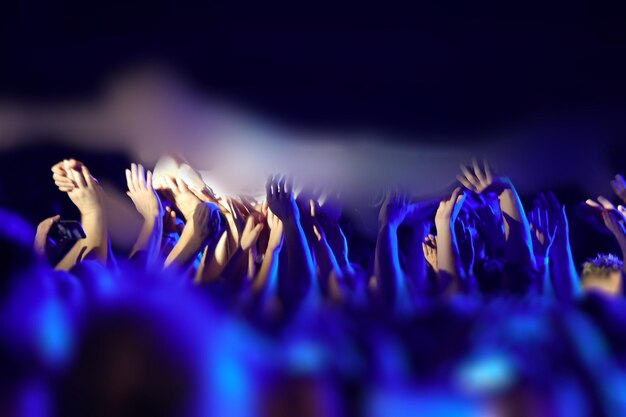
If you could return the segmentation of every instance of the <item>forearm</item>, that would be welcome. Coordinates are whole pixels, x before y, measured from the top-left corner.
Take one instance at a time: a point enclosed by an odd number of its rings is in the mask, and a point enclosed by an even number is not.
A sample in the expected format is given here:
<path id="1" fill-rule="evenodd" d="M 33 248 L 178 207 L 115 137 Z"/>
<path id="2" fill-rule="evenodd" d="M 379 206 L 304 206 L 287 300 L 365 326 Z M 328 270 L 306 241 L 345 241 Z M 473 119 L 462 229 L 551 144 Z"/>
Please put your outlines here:
<path id="1" fill-rule="evenodd" d="M 499 196 L 499 201 L 504 223 L 505 235 L 505 252 L 507 259 L 513 263 L 527 265 L 535 268 L 535 260 L 533 254 L 532 243 L 529 225 L 520 199 L 512 184 L 508 183 L 507 187 Z"/>
<path id="2" fill-rule="evenodd" d="M 324 225 L 322 226 L 327 237 L 327 241 L 331 249 L 338 264 L 341 268 L 350 267 L 350 263 L 348 257 L 348 247 L 346 238 L 339 224 L 334 223 L 331 225 Z"/>
<path id="3" fill-rule="evenodd" d="M 549 257 L 553 267 L 552 282 L 552 287 L 557 298 L 562 301 L 570 301 L 581 293 L 582 289 L 569 244 L 568 240 L 561 242 L 555 242 L 551 248 Z"/>
<path id="4" fill-rule="evenodd" d="M 314 241 L 314 248 L 317 262 L 319 266 L 322 284 L 322 288 L 326 291 L 328 290 L 328 281 L 330 276 L 333 271 L 336 273 L 340 273 L 340 268 L 336 258 L 327 242 L 324 238 Z"/>
<path id="5" fill-rule="evenodd" d="M 379 230 L 376 247 L 375 258 L 375 274 L 377 278 L 386 299 L 392 303 L 395 299 L 401 287 L 403 276 L 399 260 L 397 234 L 397 228 L 390 225 L 383 225 Z"/>
<path id="6" fill-rule="evenodd" d="M 464 275 L 463 269 L 461 263 L 459 251 L 456 241 L 455 235 L 451 225 L 439 227 L 437 227 L 437 254 L 438 272 L 440 284 L 444 286 L 446 294 L 454 294 L 460 292 L 462 288 L 462 282 Z"/>
<path id="7" fill-rule="evenodd" d="M 139 252 L 145 252 L 147 261 L 150 265 L 156 262 L 159 257 L 163 231 L 163 226 L 161 216 L 156 216 L 154 217 L 145 219 L 136 242 L 131 251 L 130 258 L 132 258 Z"/>
<path id="8" fill-rule="evenodd" d="M 208 246 L 203 259 L 197 280 L 199 282 L 210 282 L 220 277 L 229 260 L 228 249 L 228 232 L 224 231 L 219 239 L 214 239 Z"/>
<path id="9" fill-rule="evenodd" d="M 549 257 L 543 256 L 537 256 L 536 259 L 537 268 L 540 276 L 540 286 L 539 290 L 541 294 L 548 296 L 553 296 L 554 294 L 550 277 Z"/>
<path id="10" fill-rule="evenodd" d="M 406 257 L 406 267 L 405 276 L 410 279 L 414 287 L 422 291 L 426 286 L 427 263 L 421 248 L 426 232 L 424 225 L 420 225 L 413 228 L 413 234 L 410 247 Z"/>
<path id="11" fill-rule="evenodd" d="M 265 292 L 266 294 L 273 293 L 275 294 L 277 289 L 279 258 L 279 250 L 269 248 L 266 252 L 261 266 L 252 285 L 252 289 L 254 293 L 258 293 Z"/>
<path id="12" fill-rule="evenodd" d="M 94 211 L 81 216 L 81 223 L 86 235 L 85 239 L 78 240 L 70 250 L 56 266 L 55 269 L 68 271 L 75 265 L 89 255 L 93 258 L 101 262 L 106 265 L 108 257 L 108 244 L 107 223 L 104 211 Z"/>
<path id="13" fill-rule="evenodd" d="M 187 234 L 184 230 L 179 240 L 166 259 L 164 265 L 167 268 L 173 266 L 183 269 L 189 267 L 194 260 L 202 246 L 202 242 L 199 242 L 197 238 L 192 235 Z"/>
<path id="14" fill-rule="evenodd" d="M 309 289 L 315 278 L 315 270 L 312 258 L 306 239 L 304 232 L 299 222 L 295 218 L 284 222 L 285 232 L 285 243 L 287 247 L 288 261 L 287 267 L 289 279 L 294 281 L 301 290 L 305 291 Z"/>
<path id="15" fill-rule="evenodd" d="M 241 247 L 237 248 L 228 261 L 221 275 L 238 288 L 243 284 L 248 270 L 249 250 L 243 250 Z"/>

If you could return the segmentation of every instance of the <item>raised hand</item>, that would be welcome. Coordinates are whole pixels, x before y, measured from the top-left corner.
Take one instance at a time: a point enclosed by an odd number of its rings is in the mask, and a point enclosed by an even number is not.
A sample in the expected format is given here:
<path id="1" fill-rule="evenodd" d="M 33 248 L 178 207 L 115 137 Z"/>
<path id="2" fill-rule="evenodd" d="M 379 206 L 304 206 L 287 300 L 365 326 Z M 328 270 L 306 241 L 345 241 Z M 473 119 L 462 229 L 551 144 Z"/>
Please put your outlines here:
<path id="1" fill-rule="evenodd" d="M 615 179 L 610 182 L 612 188 L 614 192 L 622 201 L 622 202 L 626 203 L 626 182 L 624 178 L 621 174 L 616 174 Z"/>
<path id="2" fill-rule="evenodd" d="M 87 237 L 76 243 L 55 268 L 67 271 L 77 263 L 90 256 L 107 264 L 109 257 L 109 245 L 105 210 L 103 202 L 104 194 L 98 182 L 91 174 L 89 170 L 85 165 L 78 161 L 70 159 L 62 161 L 52 167 L 53 179 L 60 191 L 65 192 L 73 203 L 79 210 L 81 214 L 81 221 Z"/>
<path id="3" fill-rule="evenodd" d="M 42 256 L 46 255 L 48 247 L 50 246 L 50 242 L 48 238 L 48 235 L 53 225 L 60 220 L 60 215 L 56 215 L 46 219 L 39 223 L 37 227 L 33 248 L 36 253 Z"/>
<path id="4" fill-rule="evenodd" d="M 622 254 L 622 260 L 626 259 L 626 210 L 623 206 L 619 206 L 617 210 L 602 210 L 602 218 L 606 227 L 609 229 L 616 239 L 620 247 Z M 626 266 L 622 266 L 622 277 L 626 272 Z"/>
<path id="5" fill-rule="evenodd" d="M 186 222 L 191 219 L 196 208 L 201 202 L 201 201 L 195 194 L 191 192 L 186 183 L 179 178 L 165 177 L 163 180 L 171 192 L 176 206 L 185 218 Z"/>
<path id="6" fill-rule="evenodd" d="M 407 194 L 402 192 L 388 192 L 379 212 L 379 224 L 382 226 L 386 225 L 397 228 L 403 221 L 409 212 L 410 206 Z"/>
<path id="7" fill-rule="evenodd" d="M 70 199 L 83 215 L 85 215 L 96 212 L 102 212 L 103 208 L 103 197 L 102 190 L 97 180 L 91 174 L 85 165 L 74 165 L 73 169 L 70 162 L 67 159 L 64 163 L 64 169 L 65 175 L 64 179 L 54 180 L 59 184 L 59 189 L 67 193 Z"/>
<path id="8" fill-rule="evenodd" d="M 452 294 L 460 291 L 463 287 L 465 277 L 460 255 L 458 243 L 456 236 L 454 225 L 466 197 L 461 191 L 461 187 L 457 187 L 453 192 L 450 198 L 441 201 L 435 215 L 435 224 L 437 232 L 437 257 L 439 280 L 440 285 L 450 293 Z"/>
<path id="9" fill-rule="evenodd" d="M 146 171 L 142 164 L 137 165 L 133 163 L 130 169 L 125 170 L 128 189 L 127 195 L 131 198 L 137 210 L 145 219 L 158 217 L 162 217 L 164 213 L 160 200 L 153 186 L 152 175 L 151 171 Z"/>
<path id="10" fill-rule="evenodd" d="M 493 175 L 491 168 L 487 162 L 484 162 L 482 168 L 476 159 L 472 160 L 472 167 L 470 168 L 462 164 L 460 167 L 462 174 L 457 176 L 457 178 L 465 188 L 479 194 L 486 192 L 495 192 L 499 194 L 505 187 L 506 180 Z"/>
<path id="11" fill-rule="evenodd" d="M 253 215 L 249 215 L 241 235 L 240 246 L 242 250 L 246 251 L 252 248 L 256 243 L 264 226 L 263 219 L 258 216 Z"/>
<path id="12" fill-rule="evenodd" d="M 246 220 L 244 212 L 246 211 L 245 206 L 244 206 L 234 199 L 229 197 L 226 200 L 228 211 L 225 215 L 229 228 L 229 237 L 232 242 L 231 249 L 233 251 L 240 247 L 242 233 L 246 225 Z"/>
<path id="13" fill-rule="evenodd" d="M 51 169 L 53 173 L 53 179 L 55 183 L 59 190 L 63 192 L 67 192 L 72 191 L 76 187 L 76 183 L 74 181 L 73 176 L 70 175 L 70 170 L 75 170 L 80 172 L 83 164 L 79 161 L 72 159 L 67 159 L 69 160 L 64 160 L 54 165 Z"/>
<path id="14" fill-rule="evenodd" d="M 148 264 L 156 261 L 159 257 L 163 232 L 163 219 L 164 211 L 159 198 L 153 186 L 153 177 L 151 171 L 146 171 L 142 165 L 137 165 L 133 163 L 130 170 L 126 170 L 126 175 L 128 190 L 127 194 L 133 202 L 137 210 L 145 220 L 137 240 L 131 252 L 131 259 L 136 254 L 141 252 L 146 254 L 146 260 Z"/>
<path id="15" fill-rule="evenodd" d="M 214 203 L 198 203 L 195 207 L 187 226 L 183 231 L 184 235 L 186 230 L 202 244 L 216 235 L 220 229 L 220 222 L 219 209 Z"/>
<path id="16" fill-rule="evenodd" d="M 551 217 L 547 208 L 537 200 L 535 206 L 529 214 L 529 219 L 531 234 L 533 241 L 533 245 L 534 253 L 537 258 L 546 258 L 555 239 L 557 227 L 554 216 Z"/>
<path id="17" fill-rule="evenodd" d="M 615 237 L 623 251 L 626 255 L 626 216 L 623 210 L 618 211 L 616 210 L 602 210 L 602 218 L 606 227 L 607 227 Z"/>
<path id="18" fill-rule="evenodd" d="M 408 296 L 407 280 L 400 264 L 398 238 L 398 227 L 403 221 L 409 210 L 408 198 L 405 193 L 388 192 L 379 212 L 379 230 L 376 244 L 374 273 L 386 306 L 392 308 L 397 308 L 404 303 Z"/>
<path id="19" fill-rule="evenodd" d="M 616 209 L 615 205 L 606 198 L 602 196 L 598 196 L 597 199 L 598 200 L 588 199 L 584 202 L 590 207 L 600 211 L 600 212 L 604 210 L 612 211 L 616 210 Z"/>
<path id="20" fill-rule="evenodd" d="M 626 208 L 620 205 L 616 207 L 607 199 L 603 196 L 599 196 L 596 201 L 589 199 L 585 201 L 587 205 L 599 211 L 600 214 L 605 225 L 615 237 L 626 255 L 626 238 L 624 232 L 626 230 L 624 225 L 626 222 Z"/>
<path id="21" fill-rule="evenodd" d="M 563 301 L 571 301 L 581 290 L 580 281 L 574 263 L 569 240 L 569 225 L 565 209 L 558 201 L 552 191 L 545 194 L 540 194 L 535 203 L 548 212 L 548 223 L 550 230 L 555 229 L 553 242 L 548 252 L 549 259 L 552 266 L 553 275 L 551 274 L 552 287 L 557 298 Z"/>
<path id="22" fill-rule="evenodd" d="M 258 293 L 262 291 L 267 291 L 270 296 L 275 295 L 277 285 L 277 281 L 279 260 L 279 254 L 283 244 L 284 238 L 284 230 L 282 221 L 264 205 L 264 212 L 266 212 L 266 219 L 270 232 L 268 243 L 262 264 L 257 274 L 252 286 L 253 292 Z"/>
<path id="23" fill-rule="evenodd" d="M 276 251 L 280 250 L 283 244 L 284 238 L 284 229 L 282 221 L 270 210 L 268 210 L 267 217 L 267 222 L 270 229 L 270 233 L 267 248 L 268 251 Z"/>
<path id="24" fill-rule="evenodd" d="M 209 241 L 220 234 L 221 226 L 220 222 L 219 209 L 214 203 L 199 203 L 194 207 L 193 212 L 189 214 L 188 220 L 184 228 L 180 238 L 176 245 L 169 254 L 165 262 L 165 266 L 175 265 L 181 268 L 185 268 L 190 265 L 203 247 L 207 245 Z"/>
<path id="25" fill-rule="evenodd" d="M 66 159 L 56 164 L 52 167 L 53 179 L 59 190 L 68 194 L 70 198 L 83 214 L 83 208 L 89 209 L 88 197 L 93 193 L 80 192 L 72 193 L 78 189 L 93 185 L 96 192 L 100 190 L 97 180 L 90 174 L 88 169 L 82 162 L 72 159 Z M 94 198 L 91 205 L 97 205 Z"/>
<path id="26" fill-rule="evenodd" d="M 283 176 L 270 177 L 266 184 L 266 199 L 269 209 L 283 223 L 285 232 L 285 240 L 287 247 L 288 260 L 286 281 L 281 281 L 281 291 L 284 296 L 283 301 L 290 304 L 310 294 L 312 289 L 317 293 L 317 286 L 312 286 L 315 279 L 315 268 L 310 250 L 300 220 L 300 214 L 293 193 L 293 184 L 291 179 L 287 179 Z"/>
<path id="27" fill-rule="evenodd" d="M 292 218 L 299 222 L 299 210 L 296 203 L 293 192 L 293 183 L 291 179 L 284 176 L 269 176 L 266 185 L 266 198 L 270 209 L 283 223 L 291 220 Z"/>
<path id="28" fill-rule="evenodd" d="M 431 234 L 429 234 L 422 243 L 422 247 L 425 259 L 432 269 L 437 273 L 439 269 L 437 259 L 437 237 Z"/>
<path id="29" fill-rule="evenodd" d="M 450 228 L 458 216 L 464 201 L 466 197 L 464 193 L 461 192 L 461 188 L 457 187 L 453 192 L 450 198 L 441 201 L 435 215 L 435 223 L 438 230 L 440 229 Z"/>
<path id="30" fill-rule="evenodd" d="M 164 233 L 168 234 L 172 233 L 181 234 L 184 228 L 184 222 L 177 217 L 176 211 L 172 210 L 170 206 L 165 206 L 165 213 L 163 217 L 163 228 Z"/>

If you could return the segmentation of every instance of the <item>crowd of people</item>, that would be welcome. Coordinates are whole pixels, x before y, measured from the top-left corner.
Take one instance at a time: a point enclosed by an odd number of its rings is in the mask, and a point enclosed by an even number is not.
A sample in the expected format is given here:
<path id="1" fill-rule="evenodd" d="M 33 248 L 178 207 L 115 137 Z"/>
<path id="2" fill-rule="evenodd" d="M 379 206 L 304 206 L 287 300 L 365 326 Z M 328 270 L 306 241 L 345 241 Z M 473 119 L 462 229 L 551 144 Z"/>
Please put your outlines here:
<path id="1" fill-rule="evenodd" d="M 621 248 L 622 254 L 600 254 L 579 266 L 573 261 L 567 210 L 550 191 L 537 195 L 532 207 L 524 207 L 511 179 L 496 174 L 485 161 L 460 166 L 457 187 L 443 199 L 419 200 L 400 189 L 390 189 L 379 210 L 377 239 L 358 246 L 359 257 L 352 257 L 340 193 L 295 184 L 291 176 L 273 175 L 267 179 L 264 199 L 217 195 L 185 161 L 179 160 L 174 171 L 147 170 L 138 163 L 126 170 L 127 193 L 144 222 L 129 254 L 111 250 L 103 188 L 85 163 L 70 158 L 52 166 L 52 180 L 79 210 L 84 237 L 62 246 L 50 234 L 62 217 L 56 215 L 40 222 L 34 234 L 19 216 L 3 210 L 0 348 L 0 414 L 10 416 L 257 416 L 356 416 L 626 416 L 626 305 L 622 297 L 626 235 L 626 208 L 602 197 L 585 201 L 590 214 L 603 223 Z M 618 199 L 626 205 L 626 180 L 620 174 L 610 183 Z"/>

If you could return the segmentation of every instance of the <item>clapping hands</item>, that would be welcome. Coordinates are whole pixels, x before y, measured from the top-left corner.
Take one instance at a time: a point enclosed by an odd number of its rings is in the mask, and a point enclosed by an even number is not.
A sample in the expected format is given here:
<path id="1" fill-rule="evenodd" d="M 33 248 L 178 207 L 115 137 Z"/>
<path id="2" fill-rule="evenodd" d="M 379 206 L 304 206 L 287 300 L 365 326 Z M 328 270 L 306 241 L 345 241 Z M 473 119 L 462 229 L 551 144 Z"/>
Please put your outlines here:
<path id="1" fill-rule="evenodd" d="M 82 215 L 86 215 L 102 211 L 102 191 L 98 182 L 91 174 L 87 167 L 79 161 L 71 159 L 62 161 L 52 167 L 53 178 L 60 191 L 67 193 L 70 199 L 80 211 Z"/>

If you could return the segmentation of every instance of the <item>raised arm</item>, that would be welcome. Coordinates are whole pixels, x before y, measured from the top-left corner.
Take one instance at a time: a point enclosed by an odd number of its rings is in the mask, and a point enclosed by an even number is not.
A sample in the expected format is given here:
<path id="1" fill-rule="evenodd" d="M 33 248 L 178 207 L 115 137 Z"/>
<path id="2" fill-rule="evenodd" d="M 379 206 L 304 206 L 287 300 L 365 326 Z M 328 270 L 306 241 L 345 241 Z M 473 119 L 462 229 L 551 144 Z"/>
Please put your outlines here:
<path id="1" fill-rule="evenodd" d="M 62 192 L 66 192 L 70 199 L 79 210 L 81 214 L 81 222 L 86 235 L 85 239 L 79 240 L 62 260 L 57 264 L 56 269 L 61 270 L 69 270 L 77 263 L 88 257 L 101 262 L 106 265 L 109 258 L 109 246 L 106 215 L 103 202 L 104 194 L 98 182 L 91 174 L 86 166 L 78 161 L 72 160 L 64 160 L 52 168 L 54 181 Z"/>
<path id="2" fill-rule="evenodd" d="M 256 244 L 264 225 L 263 217 L 257 213 L 249 215 L 241 232 L 240 240 L 237 247 L 229 260 L 221 276 L 226 278 L 239 289 L 247 277 L 248 281 L 253 280 L 256 273 L 254 266 L 254 259 L 256 252 Z"/>
<path id="3" fill-rule="evenodd" d="M 319 204 L 312 198 L 305 197 L 298 202 L 301 218 L 301 223 L 310 247 L 313 252 L 319 271 L 320 286 L 324 294 L 327 295 L 329 288 L 329 281 L 331 276 L 340 279 L 342 274 L 337 260 L 328 242 L 325 232 L 318 219 Z"/>
<path id="4" fill-rule="evenodd" d="M 315 281 L 315 270 L 312 258 L 300 220 L 300 214 L 294 198 L 292 182 L 284 177 L 269 177 L 266 186 L 266 195 L 269 208 L 283 224 L 288 258 L 287 273 L 287 279 L 283 287 L 290 298 L 300 299 L 309 293 Z"/>
<path id="5" fill-rule="evenodd" d="M 183 270 L 187 270 L 196 258 L 200 252 L 217 233 L 220 229 L 220 224 L 219 211 L 216 205 L 209 203 L 201 203 L 196 206 L 191 214 L 187 213 L 189 218 L 178 242 L 172 250 L 165 261 L 165 267 L 175 267 Z"/>
<path id="6" fill-rule="evenodd" d="M 613 234 L 619 246 L 622 253 L 622 260 L 626 259 L 626 208 L 620 205 L 616 207 L 607 199 L 601 196 L 600 195 L 597 202 L 591 200 L 587 200 L 586 204 L 600 211 L 603 221 L 608 230 Z M 626 267 L 623 267 L 623 275 L 626 271 Z"/>
<path id="7" fill-rule="evenodd" d="M 253 283 L 252 287 L 253 293 L 264 293 L 270 296 L 275 296 L 277 292 L 278 278 L 279 256 L 284 240 L 284 233 L 283 224 L 279 218 L 270 210 L 267 211 L 267 223 L 270 229 L 270 233 L 268 242 L 262 264 Z"/>
<path id="8" fill-rule="evenodd" d="M 513 185 L 509 179 L 504 177 L 495 177 L 489 165 L 485 162 L 482 168 L 475 159 L 471 169 L 461 164 L 462 175 L 457 176 L 458 180 L 468 189 L 479 194 L 493 192 L 497 194 L 504 223 L 505 241 L 505 253 L 507 260 L 516 264 L 535 267 L 535 260 L 533 255 L 532 244 L 529 225 L 520 199 Z"/>
<path id="9" fill-rule="evenodd" d="M 397 231 L 399 226 L 407 215 L 408 211 L 408 204 L 407 197 L 404 193 L 389 192 L 381 207 L 379 214 L 379 230 L 376 244 L 375 259 L 375 269 L 374 273 L 377 280 L 378 288 L 380 288 L 386 304 L 390 306 L 396 305 L 400 296 L 407 293 L 406 282 L 400 263 Z"/>
<path id="10" fill-rule="evenodd" d="M 549 252 L 549 261 L 552 266 L 552 272 L 551 281 L 553 290 L 556 297 L 562 301 L 569 302 L 582 292 L 579 275 L 576 270 L 569 240 L 569 225 L 565 209 L 565 207 L 560 205 L 554 194 L 550 192 L 545 196 L 540 196 L 539 200 L 544 208 L 548 209 L 549 222 L 554 223 L 556 230 L 554 240 Z"/>
<path id="11" fill-rule="evenodd" d="M 533 243 L 534 254 L 538 270 L 542 278 L 540 292 L 547 295 L 553 294 L 551 280 L 550 276 L 549 259 L 550 250 L 555 240 L 557 225 L 550 217 L 548 209 L 538 198 L 535 202 L 535 206 L 529 213 L 529 221 Z"/>
<path id="12" fill-rule="evenodd" d="M 152 171 L 146 171 L 142 165 L 131 164 L 131 169 L 126 169 L 126 177 L 128 190 L 127 194 L 133 202 L 137 210 L 143 218 L 143 224 L 136 242 L 133 247 L 129 256 L 131 259 L 139 255 L 145 257 L 145 261 L 147 265 L 152 265 L 156 264 L 159 258 L 163 233 L 163 219 L 164 211 L 158 196 L 154 189 L 152 181 Z"/>
<path id="13" fill-rule="evenodd" d="M 456 237 L 454 224 L 464 202 L 465 196 L 461 191 L 461 187 L 457 187 L 453 192 L 450 198 L 442 200 L 440 203 L 435 216 L 435 224 L 437 232 L 436 247 L 439 282 L 443 290 L 448 294 L 454 294 L 469 289 L 466 283 L 466 278 L 461 261 L 458 244 Z"/>

